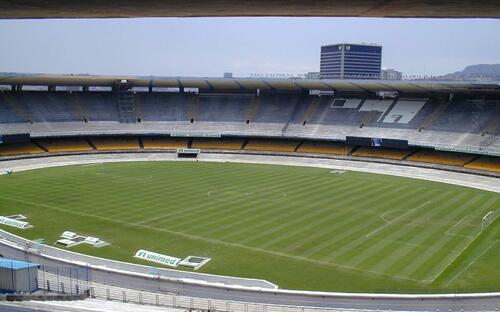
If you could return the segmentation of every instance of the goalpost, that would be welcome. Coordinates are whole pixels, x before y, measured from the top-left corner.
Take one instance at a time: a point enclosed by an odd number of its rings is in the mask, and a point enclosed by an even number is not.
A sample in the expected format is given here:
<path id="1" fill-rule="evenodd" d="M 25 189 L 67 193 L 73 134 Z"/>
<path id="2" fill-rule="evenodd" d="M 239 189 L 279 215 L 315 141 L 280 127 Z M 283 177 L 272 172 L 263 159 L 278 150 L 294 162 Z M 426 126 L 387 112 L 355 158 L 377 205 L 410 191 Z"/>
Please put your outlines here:
<path id="1" fill-rule="evenodd" d="M 493 223 L 496 217 L 496 211 L 489 211 L 488 213 L 483 216 L 481 226 L 481 232 L 482 232 L 492 223 Z"/>

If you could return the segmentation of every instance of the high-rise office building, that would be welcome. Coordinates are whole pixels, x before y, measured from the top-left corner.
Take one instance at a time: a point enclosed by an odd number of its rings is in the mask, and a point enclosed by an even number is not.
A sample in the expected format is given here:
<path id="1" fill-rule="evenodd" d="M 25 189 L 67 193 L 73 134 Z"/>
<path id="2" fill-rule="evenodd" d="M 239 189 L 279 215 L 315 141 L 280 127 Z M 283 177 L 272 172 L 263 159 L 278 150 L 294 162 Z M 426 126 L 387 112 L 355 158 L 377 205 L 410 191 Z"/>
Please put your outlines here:
<path id="1" fill-rule="evenodd" d="M 380 79 L 381 71 L 382 45 L 372 44 L 357 44 L 344 43 L 340 44 L 329 45 L 321 47 L 320 76 L 323 79 Z"/>

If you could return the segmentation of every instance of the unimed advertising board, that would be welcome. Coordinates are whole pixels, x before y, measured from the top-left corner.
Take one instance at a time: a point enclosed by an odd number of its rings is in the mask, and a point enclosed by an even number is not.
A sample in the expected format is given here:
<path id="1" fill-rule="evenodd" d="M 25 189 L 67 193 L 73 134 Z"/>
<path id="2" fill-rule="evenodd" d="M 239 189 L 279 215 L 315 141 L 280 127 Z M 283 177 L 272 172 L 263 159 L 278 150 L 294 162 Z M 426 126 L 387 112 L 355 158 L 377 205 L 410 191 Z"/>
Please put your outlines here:
<path id="1" fill-rule="evenodd" d="M 149 251 L 140 249 L 136 253 L 134 257 L 149 261 L 150 261 L 173 267 L 177 267 L 181 259 Z"/>

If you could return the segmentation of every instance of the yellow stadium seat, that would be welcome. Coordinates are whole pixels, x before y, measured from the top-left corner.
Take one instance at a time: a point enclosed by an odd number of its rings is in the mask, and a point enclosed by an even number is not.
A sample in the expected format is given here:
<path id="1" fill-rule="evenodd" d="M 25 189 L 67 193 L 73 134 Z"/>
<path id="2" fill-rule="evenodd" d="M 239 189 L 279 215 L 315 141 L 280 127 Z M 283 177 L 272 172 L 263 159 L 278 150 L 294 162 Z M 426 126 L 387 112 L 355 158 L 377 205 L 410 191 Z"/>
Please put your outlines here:
<path id="1" fill-rule="evenodd" d="M 464 167 L 474 169 L 485 170 L 497 172 L 500 172 L 500 157 L 483 156 L 465 165 Z"/>
<path id="2" fill-rule="evenodd" d="M 91 139 L 91 141 L 98 150 L 135 150 L 140 148 L 138 140 L 136 137 L 96 137 Z"/>
<path id="3" fill-rule="evenodd" d="M 193 148 L 216 149 L 228 149 L 237 150 L 241 149 L 243 142 L 243 140 L 239 139 L 194 139 L 192 142 L 192 146 Z"/>
<path id="4" fill-rule="evenodd" d="M 354 156 L 365 157 L 382 158 L 399 160 L 403 159 L 412 152 L 407 150 L 391 149 L 387 148 L 365 147 L 360 147 L 351 154 Z"/>
<path id="5" fill-rule="evenodd" d="M 32 143 L 22 143 L 20 144 L 16 144 L 0 145 L 0 156 L 14 155 L 31 154 L 36 154 L 43 153 L 44 151 L 36 145 Z"/>
<path id="6" fill-rule="evenodd" d="M 473 159 L 476 156 L 469 154 L 461 154 L 457 153 L 440 151 L 430 150 L 423 150 L 416 153 L 406 158 L 407 160 L 430 163 L 439 164 L 449 165 L 462 166 Z"/>
<path id="7" fill-rule="evenodd" d="M 143 143 L 144 149 L 172 149 L 174 150 L 178 148 L 188 148 L 188 139 L 184 138 L 157 137 L 143 137 Z"/>
<path id="8" fill-rule="evenodd" d="M 89 145 L 88 140 L 81 138 L 62 138 L 60 139 L 49 139 L 37 140 L 38 143 L 45 148 L 50 152 L 69 152 L 90 151 L 94 149 Z"/>
<path id="9" fill-rule="evenodd" d="M 244 149 L 247 150 L 271 151 L 293 152 L 299 143 L 299 141 L 284 141 L 268 139 L 251 139 L 247 144 Z"/>
<path id="10" fill-rule="evenodd" d="M 351 147 L 345 145 L 341 143 L 332 142 L 310 141 L 305 141 L 297 150 L 298 152 L 309 153 L 331 154 L 340 155 L 349 155 Z"/>

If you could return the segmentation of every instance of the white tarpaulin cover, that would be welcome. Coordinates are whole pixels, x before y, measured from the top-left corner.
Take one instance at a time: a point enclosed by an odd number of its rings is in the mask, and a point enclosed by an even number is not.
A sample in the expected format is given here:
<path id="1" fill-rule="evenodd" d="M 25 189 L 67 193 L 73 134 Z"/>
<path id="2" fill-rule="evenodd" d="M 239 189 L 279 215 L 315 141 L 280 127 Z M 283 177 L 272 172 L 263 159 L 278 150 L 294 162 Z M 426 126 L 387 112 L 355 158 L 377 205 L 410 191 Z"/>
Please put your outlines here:
<path id="1" fill-rule="evenodd" d="M 28 222 L 20 221 L 13 219 L 1 216 L 0 217 L 0 224 L 2 224 L 18 228 L 23 229 L 29 228 L 32 227 Z"/>

